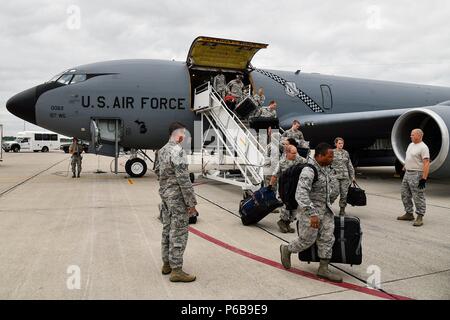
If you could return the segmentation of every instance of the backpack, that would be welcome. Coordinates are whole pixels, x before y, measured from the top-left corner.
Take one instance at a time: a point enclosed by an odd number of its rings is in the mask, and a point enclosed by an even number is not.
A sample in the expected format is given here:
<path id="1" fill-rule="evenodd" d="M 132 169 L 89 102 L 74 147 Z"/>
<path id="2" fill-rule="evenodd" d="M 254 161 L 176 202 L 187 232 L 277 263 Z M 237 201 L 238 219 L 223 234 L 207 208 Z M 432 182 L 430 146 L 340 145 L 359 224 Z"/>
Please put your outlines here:
<path id="1" fill-rule="evenodd" d="M 305 167 L 309 167 L 313 169 L 314 173 L 313 184 L 318 180 L 318 173 L 316 168 L 311 164 L 307 163 L 305 164 L 299 164 L 292 166 L 283 172 L 282 173 L 279 179 L 279 194 L 282 201 L 285 205 L 287 210 L 293 210 L 297 209 L 298 205 L 295 196 L 300 174 Z"/>

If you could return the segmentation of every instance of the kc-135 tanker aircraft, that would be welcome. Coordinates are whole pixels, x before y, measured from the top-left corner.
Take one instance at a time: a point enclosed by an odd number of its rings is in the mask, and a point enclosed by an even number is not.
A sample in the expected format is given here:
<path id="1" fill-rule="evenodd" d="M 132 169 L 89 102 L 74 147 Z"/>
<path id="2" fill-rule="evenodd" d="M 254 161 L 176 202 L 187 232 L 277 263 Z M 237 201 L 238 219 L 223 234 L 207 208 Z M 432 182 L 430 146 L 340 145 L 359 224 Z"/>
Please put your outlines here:
<path id="1" fill-rule="evenodd" d="M 198 88 L 208 82 L 219 72 L 224 73 L 228 82 L 241 73 L 245 85 L 255 89 L 263 87 L 268 100 L 275 100 L 278 104 L 277 114 L 282 128 L 287 129 L 295 118 L 301 121 L 303 134 L 311 141 L 311 147 L 322 141 L 331 142 L 337 136 L 345 137 L 346 145 L 356 165 L 396 165 L 397 170 L 401 169 L 407 147 L 410 142 L 410 131 L 414 128 L 421 128 L 425 132 L 424 141 L 429 147 L 431 159 L 430 171 L 432 177 L 450 177 L 449 137 L 450 117 L 450 88 L 434 86 L 362 79 L 301 72 L 259 69 L 251 64 L 251 59 L 261 49 L 266 48 L 267 44 L 221 39 L 201 36 L 195 39 L 190 48 L 186 61 L 140 60 L 124 60 L 100 62 L 73 67 L 57 75 L 47 82 L 19 93 L 8 100 L 6 109 L 20 118 L 52 131 L 90 141 L 94 145 L 103 145 L 95 151 L 103 155 L 114 156 L 118 146 L 126 150 L 158 149 L 164 145 L 168 139 L 167 128 L 172 121 L 179 121 L 185 124 L 192 135 L 198 134 L 194 129 L 194 121 L 201 118 L 200 94 Z M 148 170 L 142 160 L 133 156 L 127 162 L 127 172 L 133 176 L 141 176 Z M 111 126 L 119 129 L 110 131 Z"/>

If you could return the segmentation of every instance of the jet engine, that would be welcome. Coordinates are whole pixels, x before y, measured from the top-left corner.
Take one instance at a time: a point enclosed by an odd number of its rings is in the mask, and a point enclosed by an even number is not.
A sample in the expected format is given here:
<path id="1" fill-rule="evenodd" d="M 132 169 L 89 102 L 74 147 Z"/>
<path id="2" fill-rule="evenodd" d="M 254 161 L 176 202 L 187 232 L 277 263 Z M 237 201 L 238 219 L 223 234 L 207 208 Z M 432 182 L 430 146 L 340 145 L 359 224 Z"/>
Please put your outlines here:
<path id="1" fill-rule="evenodd" d="M 450 177 L 450 166 L 449 147 L 450 141 L 449 137 L 450 119 L 450 102 L 446 102 L 435 106 L 420 108 L 415 108 L 406 112 L 399 117 L 394 124 L 391 134 L 391 141 L 394 152 L 399 161 L 404 164 L 407 148 L 411 141 L 410 135 L 412 130 L 416 128 L 421 128 L 424 132 L 424 136 L 423 140 L 429 148 L 430 154 L 430 172 L 432 177 L 443 178 Z"/>

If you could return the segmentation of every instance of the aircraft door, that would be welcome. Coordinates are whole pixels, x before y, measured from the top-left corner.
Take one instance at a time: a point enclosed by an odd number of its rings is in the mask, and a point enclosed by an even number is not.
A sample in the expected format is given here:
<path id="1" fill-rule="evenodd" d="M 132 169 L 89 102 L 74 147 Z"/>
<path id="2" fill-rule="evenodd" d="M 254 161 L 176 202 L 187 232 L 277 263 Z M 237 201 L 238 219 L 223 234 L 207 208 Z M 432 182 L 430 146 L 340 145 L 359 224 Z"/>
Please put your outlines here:
<path id="1" fill-rule="evenodd" d="M 121 119 L 104 119 L 98 118 L 91 120 L 90 128 L 91 132 L 91 144 L 90 148 L 91 152 L 102 155 L 111 156 L 115 157 L 115 172 L 117 175 L 118 169 L 118 158 L 120 149 L 119 144 L 122 139 L 124 130 L 123 129 L 123 124 Z"/>

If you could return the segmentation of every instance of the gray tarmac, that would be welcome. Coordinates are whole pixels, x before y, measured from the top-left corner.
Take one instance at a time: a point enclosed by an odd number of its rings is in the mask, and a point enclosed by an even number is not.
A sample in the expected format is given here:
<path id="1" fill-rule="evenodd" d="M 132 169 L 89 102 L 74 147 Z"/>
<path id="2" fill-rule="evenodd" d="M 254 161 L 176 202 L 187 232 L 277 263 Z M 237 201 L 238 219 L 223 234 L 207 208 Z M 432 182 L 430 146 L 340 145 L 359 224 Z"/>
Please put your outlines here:
<path id="1" fill-rule="evenodd" d="M 84 154 L 82 178 L 71 179 L 69 155 L 59 152 L 44 153 L 4 153 L 0 169 L 0 299 L 408 299 L 450 299 L 450 181 L 430 180 L 427 186 L 427 211 L 422 228 L 413 227 L 411 222 L 396 221 L 396 217 L 404 213 L 400 197 L 400 179 L 393 176 L 393 168 L 359 168 L 357 178 L 359 184 L 367 193 L 369 204 L 365 207 L 348 207 L 348 214 L 360 217 L 363 231 L 363 265 L 356 266 L 336 264 L 333 270 L 343 275 L 344 283 L 337 285 L 315 278 L 317 264 L 307 264 L 292 256 L 293 270 L 287 271 L 281 267 L 279 259 L 279 245 L 294 238 L 296 234 L 281 234 L 277 228 L 278 214 L 271 214 L 255 226 L 243 227 L 238 216 L 238 206 L 242 196 L 241 188 L 199 178 L 194 182 L 200 215 L 198 223 L 191 226 L 184 266 L 185 271 L 197 275 L 197 281 L 188 284 L 172 283 L 160 273 L 161 263 L 160 243 L 162 226 L 158 218 L 158 183 L 154 174 L 150 171 L 142 178 L 128 178 L 125 173 L 114 174 L 110 171 L 112 158 Z M 380 290 L 368 287 L 367 280 L 378 274 Z M 119 170 L 124 171 L 125 157 L 119 160 Z"/>

